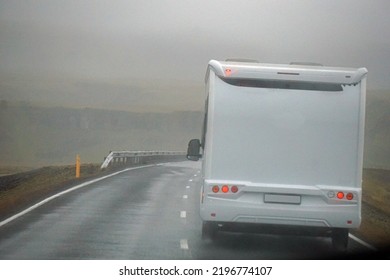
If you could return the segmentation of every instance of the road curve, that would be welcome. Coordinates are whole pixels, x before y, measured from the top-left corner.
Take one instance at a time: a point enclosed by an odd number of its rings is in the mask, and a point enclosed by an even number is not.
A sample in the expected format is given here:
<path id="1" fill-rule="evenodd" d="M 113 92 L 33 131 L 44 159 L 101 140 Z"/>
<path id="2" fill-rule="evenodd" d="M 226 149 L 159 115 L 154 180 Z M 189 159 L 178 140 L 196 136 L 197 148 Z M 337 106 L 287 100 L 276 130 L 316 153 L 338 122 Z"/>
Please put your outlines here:
<path id="1" fill-rule="evenodd" d="M 202 241 L 200 236 L 201 222 L 199 215 L 200 173 L 200 164 L 195 162 L 180 162 L 160 164 L 128 170 L 79 188 L 55 198 L 0 227 L 0 259 L 18 260 L 23 259 L 49 260 L 54 259 L 223 259 L 323 259 L 333 255 L 330 239 L 298 236 L 263 235 L 242 233 L 219 233 L 218 240 L 213 243 Z M 370 250 L 351 239 L 347 254 L 365 252 Z"/>

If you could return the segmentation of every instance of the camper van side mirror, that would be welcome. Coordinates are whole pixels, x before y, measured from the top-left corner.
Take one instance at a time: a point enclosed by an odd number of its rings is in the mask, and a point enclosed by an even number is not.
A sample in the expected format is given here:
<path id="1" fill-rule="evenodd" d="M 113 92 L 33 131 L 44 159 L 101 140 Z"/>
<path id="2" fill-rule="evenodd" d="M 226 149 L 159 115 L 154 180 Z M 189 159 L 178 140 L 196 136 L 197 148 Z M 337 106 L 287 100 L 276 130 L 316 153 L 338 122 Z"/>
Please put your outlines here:
<path id="1" fill-rule="evenodd" d="M 195 161 L 197 161 L 201 158 L 200 151 L 201 144 L 199 139 L 193 139 L 189 141 L 187 152 L 187 159 Z"/>

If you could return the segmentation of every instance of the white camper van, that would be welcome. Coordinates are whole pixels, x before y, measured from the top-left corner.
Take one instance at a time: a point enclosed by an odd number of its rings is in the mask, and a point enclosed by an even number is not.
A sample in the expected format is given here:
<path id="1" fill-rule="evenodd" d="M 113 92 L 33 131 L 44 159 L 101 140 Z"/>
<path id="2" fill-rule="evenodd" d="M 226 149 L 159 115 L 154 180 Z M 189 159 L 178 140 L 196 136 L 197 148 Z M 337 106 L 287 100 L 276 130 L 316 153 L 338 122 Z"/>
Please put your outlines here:
<path id="1" fill-rule="evenodd" d="M 218 61 L 210 60 L 206 76 L 206 103 L 202 138 L 190 140 L 187 157 L 192 160 L 202 159 L 202 180 L 200 214 L 203 221 L 202 236 L 214 238 L 219 230 L 250 230 L 281 233 L 292 230 L 310 234 L 331 236 L 333 244 L 337 249 L 346 249 L 349 229 L 359 227 L 361 220 L 362 173 L 366 85 L 366 68 L 341 68 L 299 64 L 281 65 L 263 64 L 252 62 Z"/>

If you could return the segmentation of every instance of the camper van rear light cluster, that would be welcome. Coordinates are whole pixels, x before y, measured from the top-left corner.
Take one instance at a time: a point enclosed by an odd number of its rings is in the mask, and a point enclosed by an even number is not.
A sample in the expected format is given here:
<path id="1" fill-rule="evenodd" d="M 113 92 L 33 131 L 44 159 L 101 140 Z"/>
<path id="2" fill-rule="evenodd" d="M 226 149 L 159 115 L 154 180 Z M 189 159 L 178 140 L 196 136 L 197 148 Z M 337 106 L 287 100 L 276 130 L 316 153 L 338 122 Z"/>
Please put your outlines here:
<path id="1" fill-rule="evenodd" d="M 338 192 L 337 194 L 337 198 L 341 200 L 343 199 L 352 200 L 354 197 L 353 193 L 349 192 L 350 193 Z"/>
<path id="2" fill-rule="evenodd" d="M 234 185 L 233 186 L 225 185 L 217 186 L 219 185 L 215 185 L 212 187 L 212 191 L 215 193 L 222 193 L 237 193 L 238 191 L 238 187 Z"/>
<path id="3" fill-rule="evenodd" d="M 350 192 L 346 193 L 345 193 L 341 191 L 340 191 L 336 193 L 332 191 L 328 192 L 328 194 L 329 199 L 330 198 L 334 198 L 335 197 L 340 200 L 353 200 L 354 198 L 354 194 Z"/>

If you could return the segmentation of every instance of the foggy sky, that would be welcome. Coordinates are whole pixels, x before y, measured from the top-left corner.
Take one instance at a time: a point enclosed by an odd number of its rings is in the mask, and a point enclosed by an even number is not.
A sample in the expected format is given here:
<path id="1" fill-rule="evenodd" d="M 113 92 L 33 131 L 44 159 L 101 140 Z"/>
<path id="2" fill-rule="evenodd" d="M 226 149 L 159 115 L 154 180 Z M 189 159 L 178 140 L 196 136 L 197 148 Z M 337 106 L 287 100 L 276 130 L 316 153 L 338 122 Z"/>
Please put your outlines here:
<path id="1" fill-rule="evenodd" d="M 367 67 L 369 71 L 368 80 L 369 89 L 390 89 L 390 1 L 344 1 L 340 0 L 318 1 L 247 0 L 233 1 L 220 0 L 196 1 L 173 0 L 165 1 L 124 0 L 120 1 L 38 0 L 25 1 L 17 0 L 0 0 L 0 99 L 39 101 L 48 105 L 56 105 L 136 110 L 200 110 L 203 106 L 203 81 L 207 63 L 210 59 L 243 58 L 253 58 L 265 63 L 316 62 L 331 66 Z"/>

